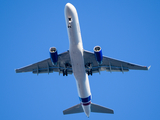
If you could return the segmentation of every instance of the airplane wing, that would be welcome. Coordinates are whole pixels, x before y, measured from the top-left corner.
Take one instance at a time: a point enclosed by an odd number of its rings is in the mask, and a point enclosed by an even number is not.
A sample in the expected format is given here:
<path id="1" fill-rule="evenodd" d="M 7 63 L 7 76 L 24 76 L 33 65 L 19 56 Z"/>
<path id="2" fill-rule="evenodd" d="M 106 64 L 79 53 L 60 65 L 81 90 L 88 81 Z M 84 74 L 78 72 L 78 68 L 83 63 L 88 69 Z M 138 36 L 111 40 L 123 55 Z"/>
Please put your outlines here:
<path id="1" fill-rule="evenodd" d="M 135 70 L 147 70 L 151 67 L 142 66 L 126 62 L 118 60 L 104 56 L 103 55 L 103 60 L 101 65 L 98 64 L 95 57 L 95 54 L 91 52 L 84 50 L 84 60 L 85 64 L 86 72 L 88 72 L 88 74 L 96 73 L 101 71 L 105 71 L 106 69 L 106 71 L 115 72 L 126 72 L 130 70 L 130 69 Z M 91 72 L 92 70 L 92 73 L 89 73 Z"/>
<path id="2" fill-rule="evenodd" d="M 116 72 L 126 72 L 130 70 L 128 69 L 139 70 L 147 70 L 151 67 L 142 66 L 126 62 L 118 60 L 104 56 L 103 55 L 103 60 L 101 65 L 98 64 L 96 60 L 95 56 L 93 52 L 91 52 L 84 50 L 84 59 L 85 67 L 86 71 L 88 74 L 97 73 L 101 71 L 105 71 Z M 63 75 L 71 74 L 73 73 L 72 68 L 71 62 L 69 54 L 69 51 L 62 53 L 58 55 L 58 60 L 57 65 L 53 65 L 50 58 L 44 60 L 27 66 L 17 69 L 16 68 L 16 73 L 27 72 L 31 72 L 35 74 L 46 73 L 58 72 L 60 73 L 58 74 L 63 73 Z M 67 74 L 64 74 L 65 71 L 67 71 Z M 92 73 L 89 72 L 93 71 L 92 72 Z"/>
<path id="3" fill-rule="evenodd" d="M 29 65 L 25 67 L 20 68 L 15 70 L 17 72 L 15 73 L 27 72 L 31 72 L 37 74 L 42 73 L 46 73 L 59 72 L 59 74 L 62 73 L 67 70 L 67 74 L 72 74 L 72 70 L 70 58 L 69 53 L 69 51 L 62 53 L 58 55 L 58 60 L 57 65 L 53 65 L 50 58 L 47 59 L 33 64 Z"/>

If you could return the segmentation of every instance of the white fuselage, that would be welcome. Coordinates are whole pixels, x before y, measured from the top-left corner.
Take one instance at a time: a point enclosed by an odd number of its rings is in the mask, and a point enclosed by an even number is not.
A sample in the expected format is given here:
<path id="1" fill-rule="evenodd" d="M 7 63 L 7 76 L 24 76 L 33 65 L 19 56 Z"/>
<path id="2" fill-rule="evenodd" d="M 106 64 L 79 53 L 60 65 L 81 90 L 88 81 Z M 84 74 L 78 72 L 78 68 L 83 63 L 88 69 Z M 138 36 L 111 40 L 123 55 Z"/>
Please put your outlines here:
<path id="1" fill-rule="evenodd" d="M 72 68 L 76 81 L 78 93 L 82 106 L 83 109 L 87 116 L 89 116 L 90 112 L 91 95 L 89 82 L 88 78 L 88 74 L 86 74 L 84 61 L 83 54 L 83 47 L 81 35 L 80 28 L 77 11 L 73 5 L 69 3 L 67 3 L 65 7 L 65 17 L 68 34 L 70 46 L 69 47 L 69 52 L 72 65 Z"/>

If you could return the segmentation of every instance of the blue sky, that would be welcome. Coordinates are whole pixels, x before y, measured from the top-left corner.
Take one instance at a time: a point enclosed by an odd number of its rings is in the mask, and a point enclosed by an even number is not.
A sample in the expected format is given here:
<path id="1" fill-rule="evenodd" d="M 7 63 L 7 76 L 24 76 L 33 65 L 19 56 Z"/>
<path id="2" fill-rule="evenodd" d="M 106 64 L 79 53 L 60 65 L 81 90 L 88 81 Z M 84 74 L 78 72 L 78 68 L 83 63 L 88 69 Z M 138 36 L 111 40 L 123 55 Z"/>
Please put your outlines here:
<path id="1" fill-rule="evenodd" d="M 146 66 L 153 65 L 149 71 L 134 71 L 132 70 L 126 73 L 116 73 L 102 72 L 89 77 L 92 96 L 92 102 L 113 109 L 115 113 L 114 115 L 91 113 L 89 120 L 90 119 L 95 120 L 99 119 L 104 120 L 143 120 L 160 120 L 160 74 L 159 70 L 160 52 L 160 0 L 129 0 L 116 0 L 92 1 L 58 0 L 2 0 L 0 2 L 0 42 L 1 60 L 0 81 L 0 120 L 48 120 L 61 119 L 65 120 L 76 119 L 88 119 L 84 113 L 63 116 L 62 111 L 70 107 L 79 103 L 76 85 L 73 75 L 65 77 L 56 73 L 35 75 L 31 73 L 26 73 L 16 74 L 14 69 L 18 68 L 40 61 L 49 57 L 49 48 L 53 46 L 57 48 L 59 53 L 64 52 L 69 49 L 69 44 L 65 22 L 64 13 L 64 7 L 67 2 L 71 3 L 76 7 L 79 17 L 81 31 L 84 49 L 92 51 L 94 46 L 99 45 L 102 47 L 104 55 L 114 58 Z"/>

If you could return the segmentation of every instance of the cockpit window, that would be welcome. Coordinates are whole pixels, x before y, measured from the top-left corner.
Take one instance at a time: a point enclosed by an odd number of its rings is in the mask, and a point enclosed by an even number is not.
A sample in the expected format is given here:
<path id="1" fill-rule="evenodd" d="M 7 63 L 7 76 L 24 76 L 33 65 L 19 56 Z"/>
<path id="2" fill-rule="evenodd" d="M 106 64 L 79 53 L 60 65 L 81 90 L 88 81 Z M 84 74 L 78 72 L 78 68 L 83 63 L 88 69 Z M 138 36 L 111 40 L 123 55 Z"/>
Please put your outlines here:
<path id="1" fill-rule="evenodd" d="M 73 20 L 70 18 L 69 18 L 68 17 L 69 21 Z"/>

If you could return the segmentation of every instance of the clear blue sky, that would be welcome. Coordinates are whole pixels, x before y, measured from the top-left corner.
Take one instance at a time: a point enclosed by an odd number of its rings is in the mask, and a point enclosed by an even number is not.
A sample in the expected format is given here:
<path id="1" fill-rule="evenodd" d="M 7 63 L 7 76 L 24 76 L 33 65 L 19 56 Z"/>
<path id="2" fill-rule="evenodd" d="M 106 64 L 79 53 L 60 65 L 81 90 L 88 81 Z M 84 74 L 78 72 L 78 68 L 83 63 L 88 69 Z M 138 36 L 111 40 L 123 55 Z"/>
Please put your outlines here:
<path id="1" fill-rule="evenodd" d="M 76 85 L 73 75 L 65 77 L 57 73 L 36 75 L 31 73 L 24 73 L 16 74 L 14 69 L 21 67 L 40 61 L 49 57 L 49 48 L 53 46 L 57 48 L 59 53 L 64 52 L 69 49 L 69 44 L 64 16 L 64 7 L 67 2 L 72 3 L 76 8 L 78 12 L 84 49 L 92 51 L 94 46 L 99 45 L 102 47 L 104 55 L 129 62 L 147 66 L 152 65 L 151 69 L 148 71 L 130 71 L 126 73 L 116 73 L 102 72 L 89 77 L 92 95 L 92 102 L 113 109 L 115 113 L 114 115 L 91 113 L 89 120 L 90 119 L 95 120 L 99 119 L 104 120 L 160 120 L 160 46 L 160 0 L 118 0 L 90 1 L 82 0 L 78 1 L 72 0 L 19 0 L 1 0 L 0 3 L 0 54 L 0 61 L 1 65 L 0 74 L 0 120 L 54 120 L 59 119 L 68 120 L 75 119 L 77 120 L 88 119 L 84 113 L 69 115 L 63 115 L 62 111 L 70 107 L 79 103 Z"/>

